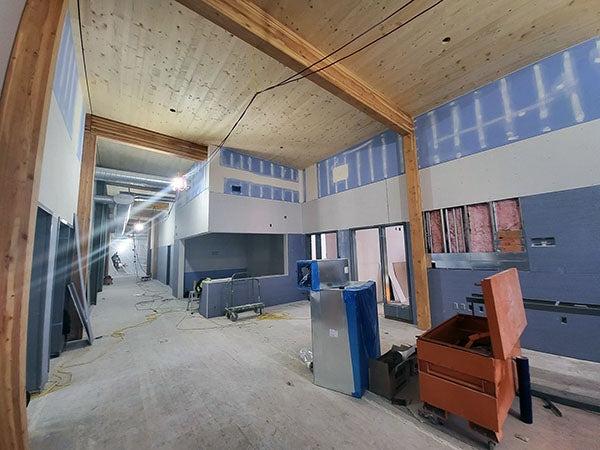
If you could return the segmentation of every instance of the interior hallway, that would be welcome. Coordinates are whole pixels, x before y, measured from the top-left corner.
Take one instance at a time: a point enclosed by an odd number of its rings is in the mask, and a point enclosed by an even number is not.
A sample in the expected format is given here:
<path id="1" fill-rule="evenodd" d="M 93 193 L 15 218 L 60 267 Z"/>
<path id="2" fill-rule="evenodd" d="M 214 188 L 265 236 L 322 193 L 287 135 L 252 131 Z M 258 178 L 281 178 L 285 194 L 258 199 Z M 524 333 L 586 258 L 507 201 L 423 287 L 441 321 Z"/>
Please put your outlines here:
<path id="1" fill-rule="evenodd" d="M 105 287 L 93 312 L 94 332 L 98 338 L 93 346 L 66 352 L 52 362 L 51 386 L 59 367 L 61 384 L 72 374 L 70 384 L 33 400 L 28 408 L 31 448 L 36 449 L 85 449 L 292 448 L 472 448 L 473 442 L 421 422 L 407 410 L 397 408 L 369 392 L 360 400 L 312 385 L 310 370 L 297 358 L 300 349 L 310 347 L 310 326 L 308 301 L 268 308 L 271 320 L 241 319 L 235 324 L 223 318 L 211 320 L 184 312 L 188 301 L 173 299 L 165 286 L 155 281 L 136 284 L 134 278 L 125 278 Z M 600 448 L 597 439 L 600 416 L 559 405 L 564 417 L 557 417 L 534 398 L 534 426 L 527 426 L 509 415 L 501 448 Z M 393 343 L 412 342 L 418 331 L 415 327 L 380 317 L 382 353 Z M 526 443 L 514 434 L 530 439 Z"/>

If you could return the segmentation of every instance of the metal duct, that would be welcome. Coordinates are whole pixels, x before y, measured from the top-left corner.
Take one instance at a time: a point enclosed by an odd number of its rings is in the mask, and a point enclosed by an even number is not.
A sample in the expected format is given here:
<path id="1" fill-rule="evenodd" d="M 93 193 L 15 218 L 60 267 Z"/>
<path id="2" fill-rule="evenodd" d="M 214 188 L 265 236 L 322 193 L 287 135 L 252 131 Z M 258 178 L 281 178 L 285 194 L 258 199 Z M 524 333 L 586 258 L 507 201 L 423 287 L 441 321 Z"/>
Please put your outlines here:
<path id="1" fill-rule="evenodd" d="M 106 195 L 95 195 L 94 197 L 94 201 L 95 203 L 106 204 L 114 204 L 114 201 L 112 196 Z"/>
<path id="2" fill-rule="evenodd" d="M 111 185 L 127 187 L 134 187 L 144 189 L 151 189 L 160 190 L 167 189 L 169 192 L 171 189 L 171 180 L 167 178 L 163 177 L 113 169 L 100 167 L 96 167 L 95 178 L 96 181 L 103 181 Z"/>
<path id="3" fill-rule="evenodd" d="M 170 195 L 158 195 L 158 192 L 156 195 L 146 194 L 135 193 L 134 198 L 136 202 L 145 202 L 151 200 L 154 202 L 167 202 L 171 203 L 175 202 L 175 197 Z"/>

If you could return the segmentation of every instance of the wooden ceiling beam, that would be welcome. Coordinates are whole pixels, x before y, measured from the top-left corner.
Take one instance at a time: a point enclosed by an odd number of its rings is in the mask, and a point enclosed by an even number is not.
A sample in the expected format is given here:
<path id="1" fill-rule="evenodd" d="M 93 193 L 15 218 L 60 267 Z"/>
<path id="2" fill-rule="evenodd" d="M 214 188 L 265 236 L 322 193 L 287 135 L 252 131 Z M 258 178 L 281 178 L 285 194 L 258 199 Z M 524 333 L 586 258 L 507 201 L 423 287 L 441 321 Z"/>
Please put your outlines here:
<path id="1" fill-rule="evenodd" d="M 199 144 L 159 133 L 102 117 L 94 115 L 88 117 L 89 125 L 87 125 L 89 131 L 98 137 L 109 139 L 121 142 L 154 151 L 165 153 L 184 158 L 200 161 L 207 159 L 208 150 L 206 145 Z"/>
<path id="2" fill-rule="evenodd" d="M 326 54 L 256 5 L 248 0 L 177 0 L 182 4 L 241 39 L 257 48 L 293 70 L 299 71 L 324 58 Z M 414 129 L 413 118 L 399 109 L 395 105 L 341 64 L 337 64 L 308 77 L 313 82 L 377 120 L 403 135 L 410 134 Z M 336 55 L 315 66 L 315 69 L 334 61 L 341 55 Z"/>

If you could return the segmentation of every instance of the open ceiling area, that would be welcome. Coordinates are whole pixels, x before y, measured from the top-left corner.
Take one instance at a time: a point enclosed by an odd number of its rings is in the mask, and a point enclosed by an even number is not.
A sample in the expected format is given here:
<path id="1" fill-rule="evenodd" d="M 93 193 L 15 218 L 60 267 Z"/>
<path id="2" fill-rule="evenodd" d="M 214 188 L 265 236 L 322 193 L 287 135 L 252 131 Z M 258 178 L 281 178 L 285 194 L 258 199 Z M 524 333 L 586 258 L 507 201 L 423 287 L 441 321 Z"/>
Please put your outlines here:
<path id="1" fill-rule="evenodd" d="M 81 0 L 83 35 L 92 105 L 94 114 L 202 144 L 218 144 L 235 122 L 255 92 L 285 78 L 293 73 L 283 65 L 176 2 L 167 0 Z M 416 115 L 557 51 L 600 33 L 600 11 L 595 0 L 502 1 L 446 0 L 376 44 L 342 63 L 404 111 Z M 385 127 L 308 80 L 303 80 L 261 95 L 227 142 L 231 146 L 268 159 L 302 168 L 382 131 Z M 403 5 L 408 5 L 401 12 L 335 57 L 342 56 L 437 3 L 432 0 L 395 1 L 349 0 L 343 2 L 283 0 L 256 0 L 256 4 L 308 41 L 328 53 Z"/>
<path id="2" fill-rule="evenodd" d="M 97 145 L 97 166 L 108 168 L 159 176 L 163 177 L 172 178 L 178 175 L 187 173 L 193 164 L 192 160 L 136 147 L 107 139 L 99 138 Z"/>

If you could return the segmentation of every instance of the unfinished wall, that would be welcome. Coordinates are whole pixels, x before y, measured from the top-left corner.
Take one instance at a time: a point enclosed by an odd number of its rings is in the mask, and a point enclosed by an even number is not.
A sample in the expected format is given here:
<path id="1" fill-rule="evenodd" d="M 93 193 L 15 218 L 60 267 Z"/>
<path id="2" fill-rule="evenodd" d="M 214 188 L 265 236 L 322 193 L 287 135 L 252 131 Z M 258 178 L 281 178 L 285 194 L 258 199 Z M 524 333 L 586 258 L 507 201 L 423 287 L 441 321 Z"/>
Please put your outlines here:
<path id="1" fill-rule="evenodd" d="M 48 121 L 43 155 L 38 202 L 46 209 L 67 222 L 72 223 L 73 215 L 77 210 L 81 157 L 86 107 L 79 79 L 79 72 L 74 45 L 74 38 L 69 15 L 67 13 L 54 74 L 52 93 L 48 114 Z"/>
<path id="2" fill-rule="evenodd" d="M 431 210 L 515 198 L 520 201 L 529 271 L 521 271 L 524 294 L 533 298 L 579 302 L 598 302 L 600 288 L 589 272 L 598 270 L 600 249 L 596 229 L 600 219 L 596 217 L 600 179 L 600 153 L 598 146 L 600 137 L 600 40 L 592 39 L 480 88 L 417 118 L 416 123 L 423 210 Z M 328 181 L 340 159 L 328 158 L 330 171 L 324 172 L 327 162 L 318 163 L 324 177 L 311 183 L 330 189 L 318 198 L 307 196 L 307 202 L 303 204 L 303 218 L 305 233 L 338 230 L 340 256 L 352 256 L 349 229 L 408 220 L 404 174 L 352 188 L 343 183 L 335 185 Z M 530 348 L 598 360 L 600 355 L 589 347 L 577 349 L 574 344 L 582 331 L 576 327 L 598 326 L 598 321 L 589 317 L 568 317 L 568 326 L 553 328 L 562 321 L 556 314 L 527 310 L 529 325 L 524 342 Z M 456 308 L 472 290 L 474 282 L 459 275 L 467 271 L 473 280 L 479 281 L 484 272 L 440 269 L 430 269 L 432 315 L 434 323 L 464 310 Z M 479 250 L 489 250 L 489 236 L 480 235 L 475 228 L 472 232 Z M 556 246 L 536 247 L 532 238 L 556 237 Z M 372 160 L 381 172 L 384 160 Z M 560 346 L 552 344 L 559 334 L 561 338 Z M 488 218 L 480 215 L 479 220 L 486 222 Z"/>

